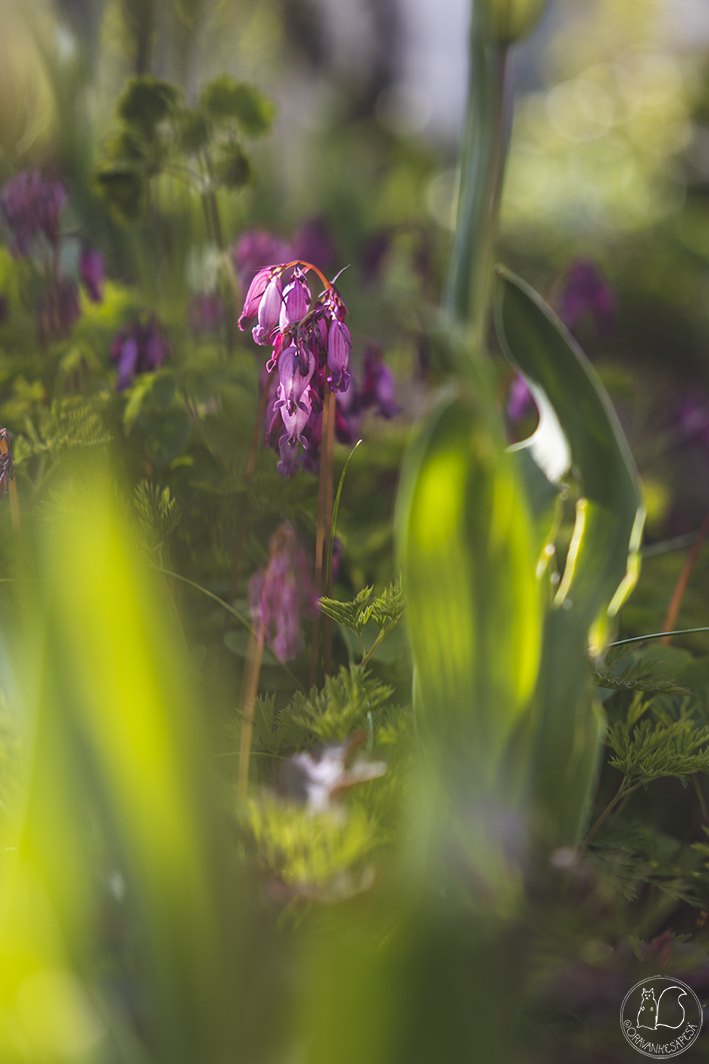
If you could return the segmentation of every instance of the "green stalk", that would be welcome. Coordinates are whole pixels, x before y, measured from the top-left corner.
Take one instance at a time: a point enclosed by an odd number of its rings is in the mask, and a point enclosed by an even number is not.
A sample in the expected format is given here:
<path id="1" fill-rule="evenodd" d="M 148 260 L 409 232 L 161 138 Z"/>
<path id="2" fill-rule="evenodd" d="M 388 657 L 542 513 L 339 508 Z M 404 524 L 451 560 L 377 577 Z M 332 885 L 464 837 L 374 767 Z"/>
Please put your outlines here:
<path id="1" fill-rule="evenodd" d="M 471 28 L 469 92 L 460 159 L 461 167 L 457 227 L 442 308 L 449 324 L 468 325 L 472 330 L 473 350 L 479 350 L 484 343 L 490 295 L 494 246 L 497 234 L 499 209 L 509 137 L 508 44 L 491 44 L 481 3 L 474 3 Z"/>

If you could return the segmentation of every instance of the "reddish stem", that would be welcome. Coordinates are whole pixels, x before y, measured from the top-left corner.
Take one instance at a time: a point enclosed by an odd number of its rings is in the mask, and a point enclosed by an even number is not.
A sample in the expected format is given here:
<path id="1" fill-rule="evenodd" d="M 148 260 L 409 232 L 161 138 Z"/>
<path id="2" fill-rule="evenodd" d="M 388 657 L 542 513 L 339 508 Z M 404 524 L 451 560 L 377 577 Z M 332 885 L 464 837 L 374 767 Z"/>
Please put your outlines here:
<path id="1" fill-rule="evenodd" d="M 328 389 L 327 400 L 330 405 L 325 457 L 326 467 L 325 531 L 323 548 L 324 552 L 324 565 L 329 555 L 329 547 L 332 534 L 333 518 L 334 483 L 333 473 L 334 455 L 334 441 L 336 422 L 336 395 Z M 327 675 L 331 672 L 332 620 L 327 616 L 324 621 L 323 662 L 323 675 Z M 331 598 L 332 586 L 332 578 L 331 565 L 324 574 L 322 593 Z"/>
<path id="2" fill-rule="evenodd" d="M 676 621 L 691 574 L 695 565 L 704 541 L 709 533 L 709 513 L 700 530 L 674 589 L 664 621 L 662 630 L 666 632 L 672 632 L 675 627 Z M 671 637 L 667 635 L 662 638 L 660 642 L 665 645 L 669 645 Z"/>

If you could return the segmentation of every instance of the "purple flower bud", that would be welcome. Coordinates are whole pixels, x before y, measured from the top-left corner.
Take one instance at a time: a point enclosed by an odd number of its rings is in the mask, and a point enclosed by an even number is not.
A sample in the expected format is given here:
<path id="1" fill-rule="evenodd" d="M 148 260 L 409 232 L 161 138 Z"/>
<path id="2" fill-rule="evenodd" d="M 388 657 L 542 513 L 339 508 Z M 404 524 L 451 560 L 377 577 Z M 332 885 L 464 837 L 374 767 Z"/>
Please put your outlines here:
<path id="1" fill-rule="evenodd" d="M 171 353 L 171 346 L 168 338 L 156 315 L 151 313 L 146 322 L 137 317 L 115 336 L 110 353 L 111 361 L 118 364 L 117 391 L 122 391 L 131 385 L 136 374 L 156 371 Z"/>
<path id="2" fill-rule="evenodd" d="M 258 306 L 258 325 L 251 331 L 255 342 L 260 345 L 267 345 L 273 342 L 274 332 L 278 324 L 283 296 L 282 297 L 280 277 L 274 276 L 267 284 Z"/>
<path id="3" fill-rule="evenodd" d="M 297 472 L 299 467 L 297 442 L 284 434 L 279 439 L 278 447 L 280 459 L 276 467 L 279 474 L 286 478 L 293 478 Z"/>
<path id="4" fill-rule="evenodd" d="M 330 321 L 328 337 L 328 349 L 327 362 L 330 374 L 327 378 L 332 390 L 346 391 L 350 381 L 349 364 L 349 355 L 351 344 L 350 332 L 346 325 L 339 320 Z"/>
<path id="5" fill-rule="evenodd" d="M 401 411 L 395 401 L 394 378 L 390 368 L 384 363 L 376 346 L 371 345 L 365 353 L 363 362 L 364 380 L 360 400 L 362 408 L 373 407 L 379 416 L 389 419 Z"/>
<path id="6" fill-rule="evenodd" d="M 60 181 L 42 181 L 38 170 L 21 172 L 4 186 L 0 198 L 0 211 L 13 234 L 14 239 L 11 251 L 16 255 L 22 256 L 28 253 L 30 245 L 42 232 L 51 245 L 56 245 L 59 235 L 59 216 L 67 198 L 66 191 Z"/>
<path id="7" fill-rule="evenodd" d="M 111 354 L 111 358 L 118 363 L 118 372 L 116 390 L 121 393 L 132 383 L 137 371 L 139 352 L 138 343 L 134 336 L 128 335 L 118 348 L 114 347 Z"/>
<path id="8" fill-rule="evenodd" d="M 308 350 L 301 345 L 301 350 L 292 345 L 284 351 L 280 357 L 278 365 L 280 385 L 278 391 L 279 400 L 284 403 L 286 412 L 290 415 L 295 414 L 297 408 L 310 414 L 311 404 L 309 397 L 309 386 L 316 364 L 316 360 Z M 306 373 L 302 372 L 302 361 L 304 355 L 306 364 Z"/>
<path id="9" fill-rule="evenodd" d="M 307 313 L 312 299 L 311 291 L 305 281 L 301 271 L 297 270 L 293 279 L 283 291 L 283 301 L 280 310 L 279 329 L 284 330 L 290 325 L 301 321 Z"/>
<path id="10" fill-rule="evenodd" d="M 82 249 L 79 261 L 79 273 L 90 300 L 96 303 L 103 302 L 103 286 L 105 275 L 105 265 L 103 256 L 100 251 L 87 246 Z"/>
<path id="11" fill-rule="evenodd" d="M 266 288 L 270 282 L 272 275 L 272 269 L 270 266 L 259 271 L 252 280 L 247 293 L 242 313 L 239 319 L 238 324 L 241 331 L 245 331 L 247 322 L 257 316 L 260 303 Z"/>
<path id="12" fill-rule="evenodd" d="M 271 538 L 269 560 L 265 571 L 254 574 L 249 584 L 249 596 L 253 620 L 257 627 L 263 626 L 268 644 L 279 659 L 284 662 L 296 656 L 302 647 L 301 632 L 302 619 L 312 608 L 313 597 L 308 564 L 305 554 L 292 527 L 284 521 Z"/>

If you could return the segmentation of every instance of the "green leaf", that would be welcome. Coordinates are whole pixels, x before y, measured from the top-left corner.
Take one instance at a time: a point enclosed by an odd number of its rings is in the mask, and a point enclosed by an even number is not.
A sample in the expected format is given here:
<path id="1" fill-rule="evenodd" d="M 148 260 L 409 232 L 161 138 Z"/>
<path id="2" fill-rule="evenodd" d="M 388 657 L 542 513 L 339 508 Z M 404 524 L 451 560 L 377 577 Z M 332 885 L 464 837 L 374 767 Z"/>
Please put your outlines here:
<path id="1" fill-rule="evenodd" d="M 508 359 L 525 376 L 541 411 L 538 431 L 516 449 L 517 458 L 526 450 L 550 483 L 557 483 L 572 465 L 580 485 L 574 531 L 562 576 L 545 624 L 544 649 L 536 699 L 536 755 L 532 780 L 541 831 L 553 845 L 575 845 L 584 826 L 597 773 L 605 723 L 602 709 L 591 693 L 587 650 L 597 657 L 608 638 L 609 625 L 637 580 L 640 542 L 645 513 L 632 456 L 605 390 L 581 350 L 555 314 L 527 284 L 500 266 L 496 310 L 497 332 Z"/>
<path id="2" fill-rule="evenodd" d="M 541 408 L 540 429 L 520 447 L 526 448 L 549 479 L 559 479 L 572 463 L 579 476 L 581 496 L 578 502 L 575 536 L 555 603 L 558 608 L 568 596 L 576 615 L 582 615 L 590 630 L 591 653 L 598 653 L 607 639 L 609 618 L 614 617 L 637 580 L 639 568 L 639 548 L 645 513 L 633 458 L 609 399 L 597 375 L 569 331 L 544 302 L 526 283 L 504 268 L 498 267 L 497 327 L 506 355 L 529 383 Z M 566 456 L 559 433 L 549 446 L 549 420 L 556 422 L 567 445 Z"/>
<path id="3" fill-rule="evenodd" d="M 209 134 L 209 127 L 204 115 L 199 111 L 185 108 L 179 111 L 177 117 L 177 123 L 180 145 L 187 154 L 193 154 L 198 152 L 206 145 Z"/>
<path id="4" fill-rule="evenodd" d="M 233 189 L 242 187 L 251 181 L 251 168 L 250 161 L 237 141 L 232 141 L 226 144 L 221 145 L 215 156 L 214 167 L 216 177 L 226 188 Z"/>
<path id="5" fill-rule="evenodd" d="M 165 119 L 175 110 L 178 99 L 178 93 L 174 86 L 167 82 L 148 75 L 142 75 L 129 80 L 118 102 L 117 110 L 120 117 L 126 124 L 135 128 L 147 139 L 151 139 L 158 124 Z"/>
<path id="6" fill-rule="evenodd" d="M 95 176 L 95 182 L 100 193 L 107 201 L 114 216 L 121 222 L 135 222 L 144 212 L 147 200 L 147 184 L 141 175 L 130 169 L 107 166 L 100 169 Z"/>
<path id="7" fill-rule="evenodd" d="M 202 107 L 208 116 L 214 120 L 235 119 L 245 134 L 253 136 L 263 135 L 269 131 L 276 113 L 275 104 L 266 97 L 254 86 L 244 82 L 237 82 L 227 75 L 221 75 L 209 83 L 203 91 L 200 101 Z"/>

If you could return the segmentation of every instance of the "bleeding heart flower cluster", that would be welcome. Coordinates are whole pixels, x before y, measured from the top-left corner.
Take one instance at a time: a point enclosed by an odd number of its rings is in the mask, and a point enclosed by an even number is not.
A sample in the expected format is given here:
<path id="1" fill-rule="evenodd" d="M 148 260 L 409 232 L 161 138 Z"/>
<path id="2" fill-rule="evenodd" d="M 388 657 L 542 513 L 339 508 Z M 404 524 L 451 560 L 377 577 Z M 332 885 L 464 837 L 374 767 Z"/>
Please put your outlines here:
<path id="1" fill-rule="evenodd" d="M 252 331 L 256 344 L 274 348 L 266 366 L 269 373 L 278 370 L 278 383 L 268 436 L 276 436 L 280 459 L 278 470 L 285 476 L 293 476 L 297 470 L 298 444 L 302 445 L 307 454 L 312 441 L 319 440 L 322 430 L 322 417 L 326 388 L 333 392 L 346 393 L 350 383 L 349 358 L 351 343 L 350 331 L 344 321 L 347 311 L 344 303 L 332 284 L 310 263 L 300 261 L 262 268 L 250 283 L 239 324 L 242 331 L 255 319 Z M 325 283 L 325 289 L 314 299 L 305 277 L 308 271 L 315 271 Z"/>
<path id="2" fill-rule="evenodd" d="M 256 626 L 263 628 L 266 641 L 280 661 L 284 662 L 297 656 L 302 648 L 301 625 L 303 618 L 313 612 L 314 596 L 310 578 L 310 570 L 305 553 L 292 526 L 284 521 L 276 530 L 271 538 L 268 564 L 265 570 L 254 573 L 249 584 L 249 597 L 252 616 Z"/>

